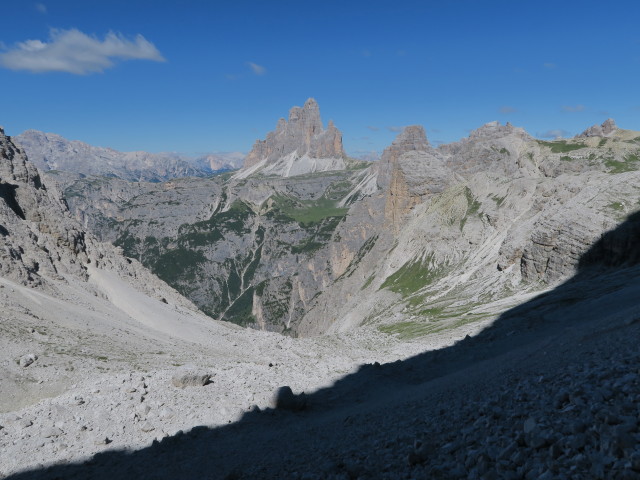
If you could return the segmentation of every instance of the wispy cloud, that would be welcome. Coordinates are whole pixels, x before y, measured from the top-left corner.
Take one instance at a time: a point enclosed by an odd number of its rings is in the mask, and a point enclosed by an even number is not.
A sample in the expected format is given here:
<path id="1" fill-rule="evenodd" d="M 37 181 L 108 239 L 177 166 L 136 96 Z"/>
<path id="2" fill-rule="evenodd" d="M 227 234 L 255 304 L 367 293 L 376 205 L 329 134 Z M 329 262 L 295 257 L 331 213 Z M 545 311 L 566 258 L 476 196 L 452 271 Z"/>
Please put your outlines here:
<path id="1" fill-rule="evenodd" d="M 58 30 L 52 29 L 48 43 L 40 40 L 28 40 L 16 44 L 0 55 L 0 65 L 5 68 L 13 70 L 25 70 L 33 73 L 58 72 L 65 72 L 82 75 L 101 72 L 115 65 L 115 60 L 149 60 L 161 62 L 165 60 L 156 47 L 141 35 L 136 35 L 131 41 L 119 33 L 109 32 L 102 41 L 94 36 L 90 36 L 76 29 L 66 30 Z"/>
<path id="2" fill-rule="evenodd" d="M 380 129 L 379 127 L 373 126 L 367 126 L 366 128 L 372 131 L 379 131 Z"/>
<path id="3" fill-rule="evenodd" d="M 554 69 L 558 66 L 554 63 L 550 62 L 545 62 L 547 63 L 543 63 L 543 67 L 547 69 Z"/>
<path id="4" fill-rule="evenodd" d="M 404 127 L 402 126 L 388 126 L 387 129 L 392 132 L 402 132 L 404 129 Z"/>
<path id="5" fill-rule="evenodd" d="M 34 6 L 37 11 L 42 14 L 46 14 L 47 12 L 47 6 L 42 3 L 36 3 Z"/>
<path id="6" fill-rule="evenodd" d="M 366 49 L 362 51 L 362 56 L 366 58 L 370 58 L 372 56 L 372 52 L 370 50 L 366 50 Z"/>
<path id="7" fill-rule="evenodd" d="M 551 138 L 551 139 L 567 137 L 571 133 L 563 129 L 552 129 L 554 130 L 549 130 L 544 132 L 538 133 L 536 133 L 536 136 L 540 138 Z"/>
<path id="8" fill-rule="evenodd" d="M 561 107 L 562 111 L 567 112 L 581 112 L 585 110 L 587 108 L 583 105 L 579 104 L 574 106 L 570 105 L 565 105 Z"/>
<path id="9" fill-rule="evenodd" d="M 511 106 L 506 105 L 499 108 L 499 112 L 502 114 L 508 114 L 518 112 L 516 111 L 518 110 Z"/>
<path id="10" fill-rule="evenodd" d="M 266 74 L 267 70 L 264 66 L 259 65 L 253 62 L 246 62 L 246 65 L 252 70 L 255 75 L 261 76 L 265 74 Z"/>

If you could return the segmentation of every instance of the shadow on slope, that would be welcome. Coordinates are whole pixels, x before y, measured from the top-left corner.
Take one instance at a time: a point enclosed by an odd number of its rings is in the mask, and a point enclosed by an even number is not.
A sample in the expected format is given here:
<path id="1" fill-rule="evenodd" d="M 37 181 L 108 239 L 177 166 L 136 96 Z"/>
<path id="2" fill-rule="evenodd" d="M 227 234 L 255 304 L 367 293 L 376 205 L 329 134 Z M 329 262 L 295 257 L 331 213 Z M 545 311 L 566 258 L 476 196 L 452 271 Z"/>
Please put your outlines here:
<path id="1" fill-rule="evenodd" d="M 406 360 L 383 365 L 365 365 L 332 386 L 307 395 L 307 409 L 297 412 L 274 410 L 247 413 L 236 423 L 216 428 L 197 427 L 189 432 L 166 438 L 138 451 L 110 451 L 98 454 L 85 463 L 54 466 L 10 476 L 11 480 L 88 478 L 99 479 L 150 478 L 155 479 L 196 478 L 286 478 L 294 475 L 299 454 L 304 460 L 303 469 L 323 475 L 328 461 L 336 463 L 335 453 L 366 444 L 370 438 L 380 434 L 378 422 L 370 420 L 387 412 L 409 416 L 417 414 L 410 402 L 428 397 L 434 400 L 428 405 L 441 415 L 450 405 L 450 391 L 481 391 L 498 375 L 510 373 L 524 379 L 533 373 L 541 362 L 558 369 L 588 352 L 589 345 L 580 348 L 583 339 L 617 327 L 613 321 L 622 319 L 628 324 L 637 320 L 636 303 L 640 293 L 640 213 L 635 213 L 614 230 L 605 234 L 581 259 L 576 275 L 553 290 L 506 312 L 492 325 L 474 337 L 468 337 L 449 348 L 427 352 Z M 357 478 L 357 473 L 349 472 L 345 478 Z M 354 430 L 359 440 L 354 444 Z"/>

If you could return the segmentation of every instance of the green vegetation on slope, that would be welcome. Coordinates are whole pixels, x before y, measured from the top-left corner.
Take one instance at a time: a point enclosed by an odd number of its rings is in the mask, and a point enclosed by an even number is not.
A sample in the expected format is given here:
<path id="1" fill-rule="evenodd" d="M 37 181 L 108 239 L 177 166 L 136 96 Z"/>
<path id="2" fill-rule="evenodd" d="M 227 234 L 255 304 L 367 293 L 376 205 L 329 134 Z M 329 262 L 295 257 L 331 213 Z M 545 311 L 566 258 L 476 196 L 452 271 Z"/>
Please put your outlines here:
<path id="1" fill-rule="evenodd" d="M 428 266 L 433 263 L 433 254 L 430 257 L 425 260 L 419 261 L 409 261 L 384 281 L 380 288 L 387 288 L 393 292 L 402 294 L 404 296 L 410 295 L 431 284 L 442 275 L 441 269 L 433 269 Z"/>
<path id="2" fill-rule="evenodd" d="M 638 170 L 640 166 L 640 158 L 636 155 L 631 154 L 624 158 L 623 161 L 619 161 L 612 159 L 606 159 L 604 163 L 609 169 L 609 174 L 615 174 Z"/>
<path id="3" fill-rule="evenodd" d="M 566 140 L 547 141 L 537 140 L 538 143 L 543 146 L 549 147 L 553 153 L 566 153 L 574 150 L 578 150 L 587 147 L 587 145 L 583 143 L 570 143 Z"/>
<path id="4" fill-rule="evenodd" d="M 326 218 L 346 215 L 348 208 L 336 207 L 336 199 L 324 197 L 324 196 L 316 200 L 301 200 L 279 194 L 271 197 L 272 203 L 272 209 L 269 213 L 283 220 L 283 216 L 296 222 L 303 226 L 320 222 Z"/>

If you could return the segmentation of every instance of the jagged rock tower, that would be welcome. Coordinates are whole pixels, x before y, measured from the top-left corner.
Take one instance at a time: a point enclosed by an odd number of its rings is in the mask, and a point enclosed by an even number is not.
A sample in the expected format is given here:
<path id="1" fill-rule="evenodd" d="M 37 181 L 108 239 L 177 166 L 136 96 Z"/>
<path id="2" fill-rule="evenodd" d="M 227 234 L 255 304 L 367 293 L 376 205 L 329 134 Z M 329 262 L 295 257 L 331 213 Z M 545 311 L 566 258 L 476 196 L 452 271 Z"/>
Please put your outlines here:
<path id="1" fill-rule="evenodd" d="M 282 118 L 278 121 L 275 131 L 269 132 L 265 140 L 257 140 L 252 149 L 245 159 L 243 169 L 237 176 L 241 178 L 257 173 L 268 175 L 287 177 L 309 173 L 333 170 L 345 170 L 345 155 L 342 143 L 342 134 L 330 120 L 325 131 L 320 117 L 319 106 L 313 98 L 309 98 L 302 107 L 294 107 L 289 111 L 289 121 Z"/>

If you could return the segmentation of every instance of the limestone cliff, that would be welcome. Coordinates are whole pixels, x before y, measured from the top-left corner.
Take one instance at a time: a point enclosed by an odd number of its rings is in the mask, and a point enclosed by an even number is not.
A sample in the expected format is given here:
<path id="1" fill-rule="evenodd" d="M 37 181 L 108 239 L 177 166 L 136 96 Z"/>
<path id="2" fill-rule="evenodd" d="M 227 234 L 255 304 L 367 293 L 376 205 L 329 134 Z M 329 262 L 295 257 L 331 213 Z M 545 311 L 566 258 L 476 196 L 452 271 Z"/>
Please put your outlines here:
<path id="1" fill-rule="evenodd" d="M 290 110 L 288 121 L 282 117 L 278 122 L 275 130 L 267 134 L 266 140 L 257 140 L 252 149 L 244 160 L 243 170 L 238 174 L 238 178 L 243 178 L 249 175 L 257 173 L 287 177 L 320 171 L 341 170 L 345 168 L 345 155 L 342 144 L 342 135 L 331 120 L 325 131 L 320 116 L 319 107 L 316 101 L 310 97 L 305 103 L 303 107 L 294 107 Z"/>

